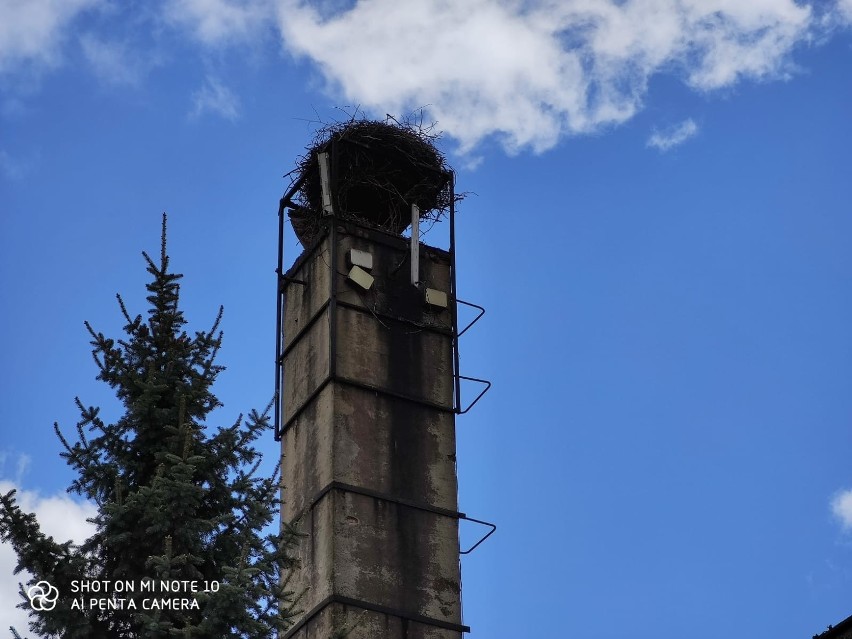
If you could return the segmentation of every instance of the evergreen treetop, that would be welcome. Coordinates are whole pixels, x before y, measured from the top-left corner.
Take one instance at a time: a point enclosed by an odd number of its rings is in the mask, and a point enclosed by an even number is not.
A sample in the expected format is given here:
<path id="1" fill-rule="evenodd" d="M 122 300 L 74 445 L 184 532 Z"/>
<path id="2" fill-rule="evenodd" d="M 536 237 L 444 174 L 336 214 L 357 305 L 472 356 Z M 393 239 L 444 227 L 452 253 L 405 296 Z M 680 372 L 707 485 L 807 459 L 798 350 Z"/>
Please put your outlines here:
<path id="1" fill-rule="evenodd" d="M 214 428 L 204 425 L 209 412 L 221 405 L 211 389 L 223 367 L 214 362 L 222 341 L 221 308 L 210 330 L 188 334 L 179 301 L 181 275 L 170 271 L 166 245 L 166 218 L 164 214 L 159 264 L 143 253 L 149 275 L 147 317 L 130 315 L 121 296 L 116 297 L 125 322 L 123 339 L 109 339 L 86 322 L 99 372 L 96 378 L 110 385 L 123 406 L 123 415 L 113 423 L 104 423 L 98 409 L 75 400 L 80 412 L 76 441 L 70 444 L 57 425 L 53 426 L 64 448 L 61 455 L 77 475 L 68 490 L 96 503 L 95 534 L 78 546 L 43 535 L 34 515 L 21 512 L 13 491 L 0 496 L 0 541 L 11 543 L 18 556 L 17 574 L 24 569 L 32 575 L 28 586 L 45 579 L 61 593 L 53 611 L 31 611 L 30 629 L 41 636 L 67 639 L 191 637 L 273 637 L 289 625 L 295 603 L 294 593 L 287 591 L 285 578 L 294 561 L 287 555 L 294 534 L 288 529 L 272 534 L 265 531 L 279 513 L 277 472 L 271 477 L 257 477 L 261 456 L 253 444 L 270 429 L 268 410 L 238 417 L 231 426 Z M 76 608 L 73 581 L 121 581 L 140 583 L 147 580 L 192 582 L 207 592 L 139 593 L 115 595 L 138 602 L 132 609 Z M 143 609 L 142 598 L 177 598 L 197 601 L 197 609 Z M 21 609 L 31 610 L 23 586 Z"/>

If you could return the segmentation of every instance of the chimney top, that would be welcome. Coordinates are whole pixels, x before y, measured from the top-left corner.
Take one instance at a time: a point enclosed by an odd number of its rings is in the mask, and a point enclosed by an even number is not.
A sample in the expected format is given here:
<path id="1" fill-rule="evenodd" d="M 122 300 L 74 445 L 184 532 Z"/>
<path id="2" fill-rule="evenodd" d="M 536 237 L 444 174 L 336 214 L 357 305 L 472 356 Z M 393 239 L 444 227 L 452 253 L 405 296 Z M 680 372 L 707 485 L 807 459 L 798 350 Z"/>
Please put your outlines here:
<path id="1" fill-rule="evenodd" d="M 439 135 L 432 132 L 432 128 L 409 122 L 400 123 L 390 119 L 384 122 L 364 119 L 337 123 L 323 127 L 309 146 L 294 172 L 296 182 L 301 181 L 301 186 L 296 193 L 289 212 L 297 237 L 304 246 L 309 246 L 321 227 L 323 212 L 318 154 L 327 152 L 330 158 L 331 196 L 335 215 L 369 224 L 395 234 L 401 234 L 411 222 L 411 205 L 416 204 L 420 208 L 421 219 L 439 220 L 448 209 L 453 198 L 452 173 L 443 155 L 434 145 Z"/>

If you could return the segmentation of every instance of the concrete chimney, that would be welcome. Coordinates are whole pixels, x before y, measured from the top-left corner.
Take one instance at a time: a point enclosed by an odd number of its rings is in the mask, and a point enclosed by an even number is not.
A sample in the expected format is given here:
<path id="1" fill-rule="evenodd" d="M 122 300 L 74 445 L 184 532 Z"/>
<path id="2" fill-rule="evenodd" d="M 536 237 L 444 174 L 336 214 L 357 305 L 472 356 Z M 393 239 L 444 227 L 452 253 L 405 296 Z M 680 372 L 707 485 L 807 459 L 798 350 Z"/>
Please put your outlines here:
<path id="1" fill-rule="evenodd" d="M 412 251 L 408 238 L 332 214 L 323 222 L 315 240 L 281 279 L 285 302 L 279 323 L 281 359 L 280 433 L 282 449 L 282 518 L 303 532 L 296 550 L 301 565 L 289 587 L 302 595 L 298 607 L 304 611 L 284 637 L 299 639 L 460 639 L 463 632 L 459 554 L 454 388 L 454 301 L 450 252 L 417 243 L 420 251 Z M 418 262 L 419 284 L 412 284 L 412 254 Z"/>

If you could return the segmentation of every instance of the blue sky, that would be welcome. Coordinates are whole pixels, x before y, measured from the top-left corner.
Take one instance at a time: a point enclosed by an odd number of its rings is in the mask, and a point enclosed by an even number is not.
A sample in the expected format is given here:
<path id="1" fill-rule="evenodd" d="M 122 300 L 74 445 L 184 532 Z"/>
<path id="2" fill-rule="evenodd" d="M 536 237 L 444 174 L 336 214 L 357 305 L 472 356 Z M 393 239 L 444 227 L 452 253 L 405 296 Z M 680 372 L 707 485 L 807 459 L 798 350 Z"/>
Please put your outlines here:
<path id="1" fill-rule="evenodd" d="M 367 1 L 196 0 L 126 3 L 103 0 L 0 0 L 0 286 L 5 304 L 0 319 L 0 484 L 17 486 L 51 532 L 80 537 L 89 507 L 62 497 L 70 479 L 51 425 L 73 432 L 76 396 L 116 417 L 119 408 L 95 379 L 83 320 L 112 336 L 120 331 L 116 292 L 137 312 L 145 312 L 143 251 L 157 252 L 161 212 L 169 213 L 169 248 L 174 268 L 184 274 L 183 306 L 192 328 L 207 328 L 221 303 L 225 308 L 219 423 L 269 401 L 273 388 L 276 209 L 289 172 L 321 121 L 343 118 L 355 105 L 374 118 L 420 109 L 437 122 L 460 189 L 471 192 L 458 211 L 459 295 L 488 308 L 486 317 L 462 339 L 462 373 L 493 380 L 493 390 L 458 425 L 461 510 L 499 525 L 498 533 L 463 561 L 465 619 L 476 637 L 681 637 L 809 637 L 852 613 L 852 253 L 850 154 L 852 146 L 852 3 L 778 0 L 472 1 L 467 3 Z M 16 622 L 9 550 L 0 546 L 0 627 Z M 288 230 L 286 261 L 301 250 Z M 436 227 L 426 241 L 444 243 L 446 230 Z"/>

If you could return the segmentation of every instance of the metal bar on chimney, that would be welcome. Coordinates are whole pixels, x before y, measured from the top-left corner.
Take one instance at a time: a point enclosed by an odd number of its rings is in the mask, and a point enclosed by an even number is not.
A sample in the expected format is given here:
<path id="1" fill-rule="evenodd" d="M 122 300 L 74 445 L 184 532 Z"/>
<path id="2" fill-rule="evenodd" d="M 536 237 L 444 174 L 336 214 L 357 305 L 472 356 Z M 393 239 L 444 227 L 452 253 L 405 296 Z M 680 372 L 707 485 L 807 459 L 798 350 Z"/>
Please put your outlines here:
<path id="1" fill-rule="evenodd" d="M 329 154 L 325 151 L 317 155 L 319 167 L 321 188 L 322 199 L 323 215 L 333 215 L 333 210 L 330 185 Z"/>
<path id="2" fill-rule="evenodd" d="M 411 235 L 410 246 L 411 268 L 411 285 L 418 286 L 420 282 L 419 269 L 419 249 L 420 245 L 419 238 L 419 230 L 420 212 L 417 204 L 411 204 Z"/>
<path id="3" fill-rule="evenodd" d="M 282 198 L 279 204 L 278 217 L 278 245 L 276 275 L 276 353 L 275 357 L 274 422 L 274 437 L 277 442 L 280 438 L 280 429 L 281 409 L 282 367 L 281 356 L 283 344 L 283 300 L 284 292 L 280 285 L 280 278 L 282 277 L 283 265 L 284 237 L 284 218 L 285 198 Z"/>

